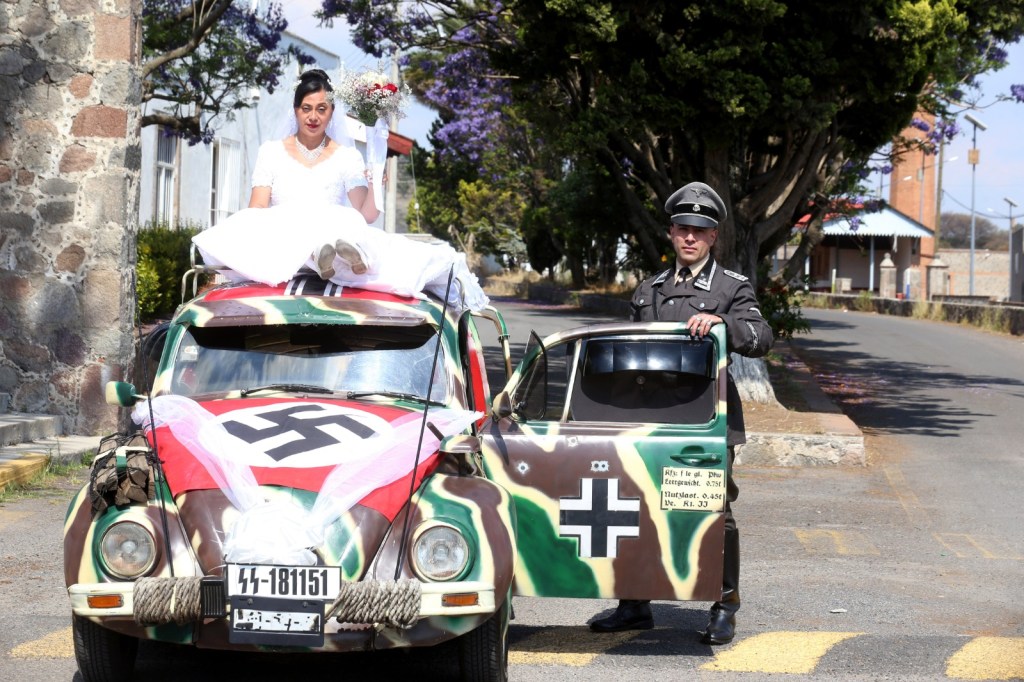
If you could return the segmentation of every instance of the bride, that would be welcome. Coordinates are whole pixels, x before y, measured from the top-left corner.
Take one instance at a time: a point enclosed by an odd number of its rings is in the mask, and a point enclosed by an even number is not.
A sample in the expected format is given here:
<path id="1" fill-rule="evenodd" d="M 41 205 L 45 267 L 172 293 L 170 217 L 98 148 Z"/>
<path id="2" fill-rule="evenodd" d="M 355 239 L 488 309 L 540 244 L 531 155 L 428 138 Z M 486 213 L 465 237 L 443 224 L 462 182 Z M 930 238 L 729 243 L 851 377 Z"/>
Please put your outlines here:
<path id="1" fill-rule="evenodd" d="M 335 284 L 419 297 L 425 291 L 444 299 L 450 271 L 455 271 L 448 302 L 478 311 L 489 303 L 463 256 L 446 244 L 425 244 L 369 226 L 380 214 L 368 182 L 364 160 L 335 117 L 334 91 L 328 75 L 318 68 L 302 73 L 295 91 L 290 129 L 286 137 L 261 144 L 252 176 L 252 190 L 249 206 L 192 238 L 207 265 L 223 265 L 235 273 L 232 279 L 252 280 L 274 285 L 290 280 L 304 266 Z"/>

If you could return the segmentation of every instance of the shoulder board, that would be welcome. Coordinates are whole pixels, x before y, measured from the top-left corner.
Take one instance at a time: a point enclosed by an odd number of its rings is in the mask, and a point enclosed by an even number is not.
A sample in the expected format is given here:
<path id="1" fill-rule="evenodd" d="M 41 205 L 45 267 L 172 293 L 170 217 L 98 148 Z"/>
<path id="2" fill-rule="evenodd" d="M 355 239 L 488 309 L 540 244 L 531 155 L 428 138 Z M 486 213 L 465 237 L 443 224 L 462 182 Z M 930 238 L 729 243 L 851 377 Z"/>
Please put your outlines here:
<path id="1" fill-rule="evenodd" d="M 724 274 L 737 280 L 742 281 L 747 281 L 749 278 L 743 275 L 727 269 L 723 269 Z"/>

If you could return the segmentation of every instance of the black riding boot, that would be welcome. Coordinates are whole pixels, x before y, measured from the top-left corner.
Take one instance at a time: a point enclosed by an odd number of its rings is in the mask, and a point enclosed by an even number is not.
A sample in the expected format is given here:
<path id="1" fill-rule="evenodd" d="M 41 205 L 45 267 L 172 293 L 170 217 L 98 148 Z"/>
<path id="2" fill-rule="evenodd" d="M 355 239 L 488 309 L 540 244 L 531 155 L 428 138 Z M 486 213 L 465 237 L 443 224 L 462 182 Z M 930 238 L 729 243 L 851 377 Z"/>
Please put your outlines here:
<path id="1" fill-rule="evenodd" d="M 737 529 L 727 529 L 725 533 L 722 599 L 711 606 L 709 623 L 702 637 L 702 643 L 712 645 L 726 644 L 732 641 L 735 635 L 735 613 L 740 609 L 740 597 L 738 588 L 740 565 L 739 536 Z"/>
<path id="2" fill-rule="evenodd" d="M 653 628 L 654 624 L 649 600 L 620 600 L 615 612 L 610 616 L 595 621 L 590 624 L 590 629 L 595 632 L 613 632 L 629 630 L 641 630 Z"/>

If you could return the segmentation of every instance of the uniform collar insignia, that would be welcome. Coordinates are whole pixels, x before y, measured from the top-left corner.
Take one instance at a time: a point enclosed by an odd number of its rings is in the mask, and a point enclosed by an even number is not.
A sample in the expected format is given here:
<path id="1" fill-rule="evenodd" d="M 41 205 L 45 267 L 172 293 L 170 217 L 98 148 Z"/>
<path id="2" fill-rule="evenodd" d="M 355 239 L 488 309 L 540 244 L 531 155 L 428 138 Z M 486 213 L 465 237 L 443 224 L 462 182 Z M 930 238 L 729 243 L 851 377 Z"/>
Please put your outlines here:
<path id="1" fill-rule="evenodd" d="M 710 258 L 693 283 L 693 287 L 708 291 L 711 289 L 711 283 L 717 270 L 717 265 L 712 257 Z"/>

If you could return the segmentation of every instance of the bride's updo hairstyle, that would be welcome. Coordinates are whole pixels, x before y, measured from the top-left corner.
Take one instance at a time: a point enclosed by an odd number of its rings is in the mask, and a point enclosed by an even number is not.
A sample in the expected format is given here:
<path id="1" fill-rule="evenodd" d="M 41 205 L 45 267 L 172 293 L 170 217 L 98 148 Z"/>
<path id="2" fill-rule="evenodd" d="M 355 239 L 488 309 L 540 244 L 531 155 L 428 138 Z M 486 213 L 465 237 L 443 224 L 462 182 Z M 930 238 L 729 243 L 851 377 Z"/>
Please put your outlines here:
<path id="1" fill-rule="evenodd" d="M 295 89 L 295 93 L 293 101 L 293 108 L 298 109 L 301 105 L 304 98 L 309 94 L 315 92 L 325 91 L 327 100 L 332 104 L 334 103 L 333 89 L 330 79 L 325 71 L 318 69 L 312 69 L 303 73 L 300 77 Z"/>

